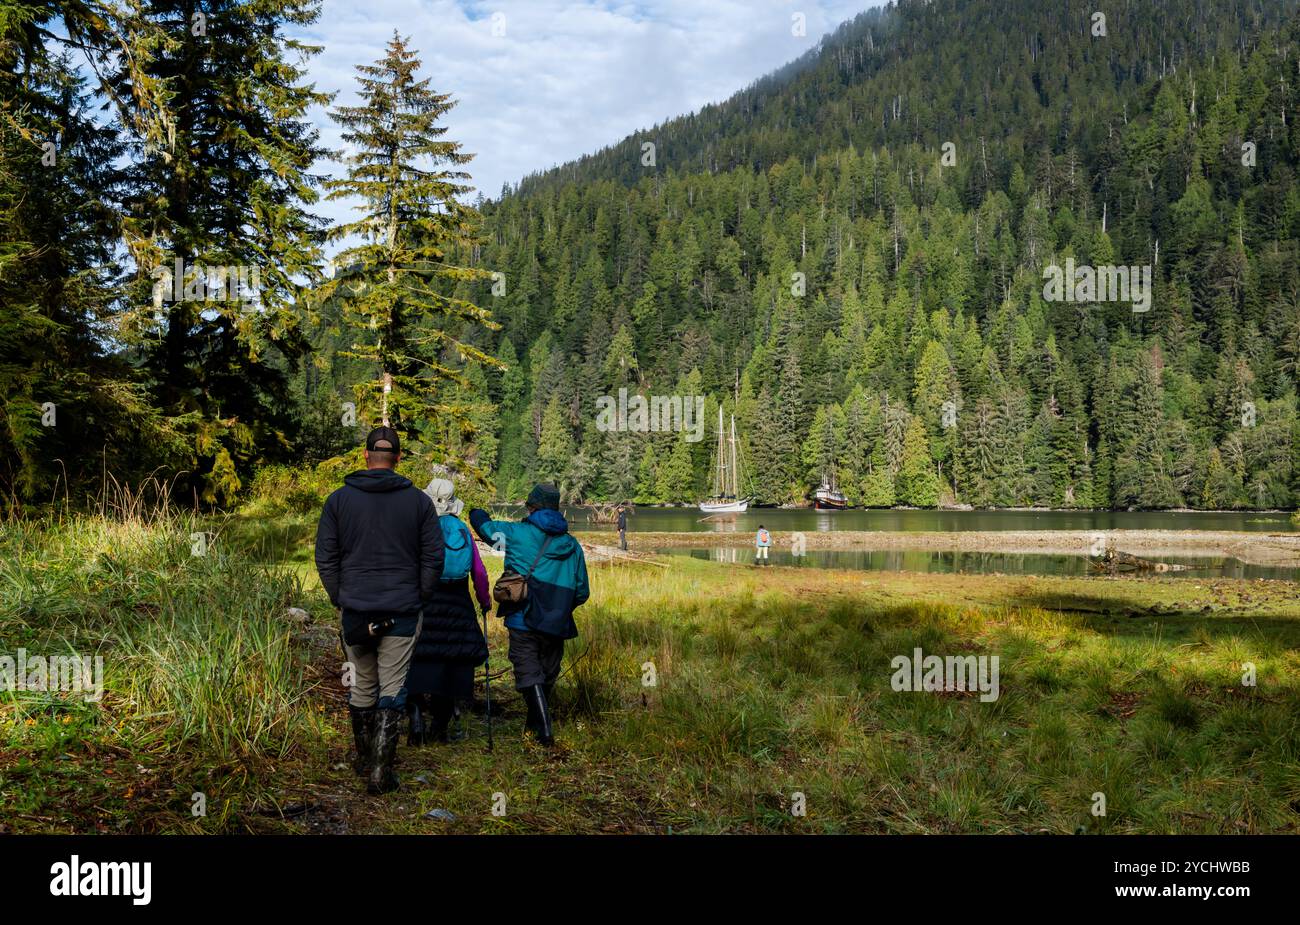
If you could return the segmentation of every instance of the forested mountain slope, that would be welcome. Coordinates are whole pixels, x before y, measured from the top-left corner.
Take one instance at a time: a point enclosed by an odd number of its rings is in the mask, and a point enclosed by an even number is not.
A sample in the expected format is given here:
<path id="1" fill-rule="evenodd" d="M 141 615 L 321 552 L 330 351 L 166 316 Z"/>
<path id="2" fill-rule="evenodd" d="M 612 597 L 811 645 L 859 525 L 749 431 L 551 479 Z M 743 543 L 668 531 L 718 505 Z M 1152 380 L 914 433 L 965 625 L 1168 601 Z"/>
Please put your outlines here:
<path id="1" fill-rule="evenodd" d="M 832 466 L 853 503 L 1098 506 L 1294 506 L 1300 485 L 1296 390 L 1300 366 L 1300 129 L 1300 26 L 1294 2 L 1222 3 L 1138 0 L 1099 11 L 1081 2 L 937 0 L 899 4 L 849 22 L 800 60 L 727 101 L 623 141 L 589 158 L 528 179 L 484 209 L 488 221 L 480 265 L 504 274 L 495 296 L 487 283 L 464 287 L 505 326 L 488 348 L 511 369 L 485 375 L 496 410 L 479 449 L 505 497 L 517 497 L 532 478 L 555 478 L 572 497 L 688 502 L 706 490 L 712 434 L 694 443 L 677 434 L 604 432 L 597 425 L 597 398 L 619 391 L 707 396 L 706 421 L 734 407 L 761 500 L 795 502 Z M 1148 310 L 1126 301 L 1052 300 L 1044 271 L 1074 266 L 1151 268 Z"/>

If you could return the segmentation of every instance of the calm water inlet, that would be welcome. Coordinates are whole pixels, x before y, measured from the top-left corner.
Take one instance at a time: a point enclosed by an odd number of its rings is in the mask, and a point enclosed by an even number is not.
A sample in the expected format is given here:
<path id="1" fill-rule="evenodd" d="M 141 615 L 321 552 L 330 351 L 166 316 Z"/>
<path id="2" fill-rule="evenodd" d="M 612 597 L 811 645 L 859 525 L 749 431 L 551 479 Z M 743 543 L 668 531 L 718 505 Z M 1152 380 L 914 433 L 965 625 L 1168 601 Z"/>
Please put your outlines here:
<path id="1" fill-rule="evenodd" d="M 811 550 L 797 557 L 788 550 L 772 548 L 768 562 L 774 566 L 859 570 L 1024 575 L 1084 576 L 1097 574 L 1084 556 L 920 550 Z M 1215 578 L 1300 580 L 1300 569 L 1250 565 L 1232 557 L 1180 557 L 1162 556 L 1160 561 L 1187 566 L 1186 570 L 1161 573 L 1126 573 L 1140 577 L 1145 575 L 1202 579 Z M 671 556 L 684 556 L 718 562 L 753 565 L 755 557 L 753 548 L 656 548 L 655 553 Z"/>

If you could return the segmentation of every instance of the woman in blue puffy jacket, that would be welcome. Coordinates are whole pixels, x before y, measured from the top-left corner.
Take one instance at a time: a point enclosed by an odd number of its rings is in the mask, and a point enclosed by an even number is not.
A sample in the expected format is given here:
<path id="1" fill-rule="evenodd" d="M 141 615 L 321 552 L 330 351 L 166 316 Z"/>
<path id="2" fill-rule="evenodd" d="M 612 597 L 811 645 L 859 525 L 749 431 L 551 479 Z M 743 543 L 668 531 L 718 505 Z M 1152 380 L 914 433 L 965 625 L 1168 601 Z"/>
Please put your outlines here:
<path id="1" fill-rule="evenodd" d="M 487 645 L 479 626 L 470 591 L 470 583 L 485 615 L 492 606 L 486 571 L 468 527 L 459 518 L 464 502 L 456 497 L 453 482 L 435 477 L 424 490 L 433 503 L 445 540 L 444 575 L 422 607 L 423 619 L 407 679 L 408 745 L 449 741 L 448 728 L 457 700 L 472 700 L 474 669 L 487 660 Z M 447 569 L 455 569 L 459 574 L 448 578 Z M 465 567 L 454 566 L 461 561 Z"/>

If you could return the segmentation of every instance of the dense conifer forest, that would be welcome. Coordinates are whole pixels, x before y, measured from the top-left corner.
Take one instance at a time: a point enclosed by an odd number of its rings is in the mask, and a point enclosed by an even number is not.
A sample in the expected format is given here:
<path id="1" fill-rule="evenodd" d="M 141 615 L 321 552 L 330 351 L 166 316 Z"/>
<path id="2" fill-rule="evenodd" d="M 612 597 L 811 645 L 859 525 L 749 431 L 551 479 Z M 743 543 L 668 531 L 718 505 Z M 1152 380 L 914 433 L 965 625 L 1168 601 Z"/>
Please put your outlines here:
<path id="1" fill-rule="evenodd" d="M 386 409 L 424 459 L 456 467 L 502 498 L 519 498 L 534 479 L 555 479 L 572 501 L 692 502 L 708 492 L 718 406 L 735 415 L 757 500 L 797 504 L 829 472 L 855 505 L 1290 508 L 1300 499 L 1300 187 L 1300 19 L 1291 0 L 1219 3 L 1143 0 L 1114 5 L 1022 0 L 909 0 L 858 15 L 790 64 L 719 104 L 654 127 L 469 205 L 474 163 L 455 141 L 455 87 L 430 86 L 417 55 L 435 36 L 395 37 L 386 57 L 358 75 L 372 92 L 351 109 L 322 98 L 304 77 L 312 51 L 286 36 L 317 13 L 311 0 L 205 4 L 204 28 L 221 30 L 222 43 L 198 44 L 194 3 L 152 2 L 119 23 L 90 3 L 57 18 L 45 3 L 4 0 L 0 5 L 0 394 L 1 481 L 11 505 L 153 471 L 180 473 L 179 490 L 211 505 L 233 503 L 265 463 L 314 463 L 345 453 Z M 597 401 L 625 389 L 637 395 L 705 396 L 706 438 L 601 429 Z M 200 265 L 257 269 L 257 302 L 159 300 L 159 269 L 177 258 Z M 333 182 L 306 113 L 320 104 L 353 134 Z M 312 213 L 321 194 L 361 197 L 372 205 L 355 225 L 330 229 Z M 1147 297 L 1104 298 L 1106 267 L 1151 273 Z M 1053 294 L 1050 275 L 1056 267 L 1094 274 L 1088 289 Z M 414 115 L 389 129 L 382 115 L 398 96 Z M 354 244 L 326 261 L 330 240 Z"/>

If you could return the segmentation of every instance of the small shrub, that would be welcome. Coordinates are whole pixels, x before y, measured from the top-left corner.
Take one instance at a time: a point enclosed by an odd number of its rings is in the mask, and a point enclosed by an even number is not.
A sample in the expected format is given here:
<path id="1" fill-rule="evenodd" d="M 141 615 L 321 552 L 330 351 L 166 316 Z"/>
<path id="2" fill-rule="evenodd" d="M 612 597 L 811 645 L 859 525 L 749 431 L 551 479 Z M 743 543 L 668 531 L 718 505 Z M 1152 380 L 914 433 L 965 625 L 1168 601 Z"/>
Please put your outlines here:
<path id="1" fill-rule="evenodd" d="M 307 513 L 319 509 L 330 492 L 337 486 L 337 482 L 328 481 L 320 467 L 314 470 L 296 469 L 284 466 L 268 466 L 258 472 L 250 489 L 248 500 L 248 507 L 263 512 Z"/>

